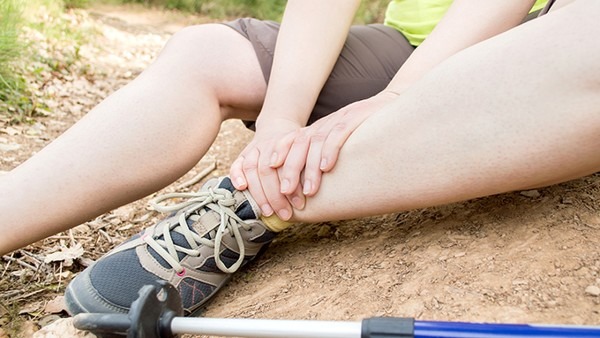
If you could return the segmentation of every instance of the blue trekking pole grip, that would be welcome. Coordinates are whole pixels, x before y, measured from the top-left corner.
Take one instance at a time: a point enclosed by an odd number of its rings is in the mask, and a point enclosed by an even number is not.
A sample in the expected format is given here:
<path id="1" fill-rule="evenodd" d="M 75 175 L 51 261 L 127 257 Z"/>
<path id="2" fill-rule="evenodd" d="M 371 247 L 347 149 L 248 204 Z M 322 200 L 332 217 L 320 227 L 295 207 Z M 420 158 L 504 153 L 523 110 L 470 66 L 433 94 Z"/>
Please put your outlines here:
<path id="1" fill-rule="evenodd" d="M 384 338 L 403 337 L 426 338 L 586 338 L 600 338 L 600 326 L 549 325 L 510 324 L 433 321 L 419 321 L 405 318 L 381 317 L 379 318 L 371 318 L 363 320 L 361 338 Z"/>

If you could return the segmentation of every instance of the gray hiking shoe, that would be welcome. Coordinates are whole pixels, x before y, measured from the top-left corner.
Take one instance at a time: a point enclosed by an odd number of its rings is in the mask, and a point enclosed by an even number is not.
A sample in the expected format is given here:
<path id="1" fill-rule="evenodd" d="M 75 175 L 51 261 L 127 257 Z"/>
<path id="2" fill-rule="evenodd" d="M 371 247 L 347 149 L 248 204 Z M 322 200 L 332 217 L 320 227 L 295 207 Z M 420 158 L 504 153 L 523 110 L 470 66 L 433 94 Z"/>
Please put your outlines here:
<path id="1" fill-rule="evenodd" d="M 176 287 L 180 294 L 186 314 L 193 313 L 220 289 L 238 269 L 257 256 L 275 236 L 275 232 L 269 230 L 260 219 L 259 209 L 249 195 L 234 188 L 228 177 L 208 181 L 198 193 L 177 193 L 164 195 L 154 200 L 155 209 L 174 213 L 159 223 L 141 232 L 108 253 L 78 275 L 67 287 L 65 297 L 70 314 L 95 312 L 104 313 L 127 313 L 132 302 L 138 297 L 138 290 L 145 285 L 158 285 L 157 280 L 164 280 Z M 182 198 L 187 199 L 177 205 L 167 206 L 158 203 L 170 198 Z"/>

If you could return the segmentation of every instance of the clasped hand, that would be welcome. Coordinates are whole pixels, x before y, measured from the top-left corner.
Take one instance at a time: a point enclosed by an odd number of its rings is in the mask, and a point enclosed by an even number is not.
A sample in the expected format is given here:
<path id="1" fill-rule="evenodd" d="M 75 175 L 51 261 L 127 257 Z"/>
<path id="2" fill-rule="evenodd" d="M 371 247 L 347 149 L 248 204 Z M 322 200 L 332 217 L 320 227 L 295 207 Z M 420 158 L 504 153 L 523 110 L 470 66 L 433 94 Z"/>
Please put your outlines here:
<path id="1" fill-rule="evenodd" d="M 290 220 L 294 209 L 304 209 L 306 196 L 314 196 L 318 191 L 321 184 L 322 174 L 331 171 L 337 162 L 340 150 L 353 131 L 368 117 L 382 108 L 398 96 L 392 92 L 384 91 L 372 97 L 353 103 L 331 114 L 304 128 L 290 123 L 274 123 L 262 130 L 258 129 L 254 138 L 232 165 L 230 174 L 236 188 L 240 190 L 248 189 L 259 206 L 263 215 L 270 216 L 275 212 L 282 220 Z"/>

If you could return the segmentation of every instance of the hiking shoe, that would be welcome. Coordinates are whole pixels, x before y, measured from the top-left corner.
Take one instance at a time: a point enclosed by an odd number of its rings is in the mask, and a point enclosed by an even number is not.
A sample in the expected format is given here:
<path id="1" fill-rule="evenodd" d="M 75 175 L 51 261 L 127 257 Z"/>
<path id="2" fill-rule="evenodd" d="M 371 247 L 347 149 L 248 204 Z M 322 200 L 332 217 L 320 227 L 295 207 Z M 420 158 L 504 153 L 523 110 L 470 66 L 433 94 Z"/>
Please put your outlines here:
<path id="1" fill-rule="evenodd" d="M 241 192 L 234 188 L 228 177 L 210 180 L 197 193 L 174 193 L 161 196 L 151 202 L 158 211 L 174 213 L 157 224 L 142 231 L 108 253 L 73 279 L 66 289 L 65 300 L 70 314 L 95 312 L 102 313 L 127 313 L 131 304 L 138 296 L 138 290 L 145 285 L 158 285 L 158 280 L 164 280 L 172 284 L 180 293 L 186 314 L 194 313 L 223 286 L 238 269 L 257 256 L 275 237 L 276 233 L 268 229 L 260 218 L 259 208 L 246 191 Z M 169 206 L 159 203 L 169 198 L 183 198 L 184 202 Z"/>

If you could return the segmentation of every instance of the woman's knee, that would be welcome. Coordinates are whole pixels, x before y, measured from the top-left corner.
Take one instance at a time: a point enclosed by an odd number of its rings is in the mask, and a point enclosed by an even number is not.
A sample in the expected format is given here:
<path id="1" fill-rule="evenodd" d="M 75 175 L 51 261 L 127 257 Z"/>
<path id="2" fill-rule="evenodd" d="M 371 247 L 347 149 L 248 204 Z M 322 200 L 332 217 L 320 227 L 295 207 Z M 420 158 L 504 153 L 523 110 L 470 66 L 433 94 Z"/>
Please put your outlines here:
<path id="1" fill-rule="evenodd" d="M 180 80 L 179 83 L 191 86 L 197 90 L 208 90 L 216 96 L 221 106 L 229 106 L 230 111 L 247 110 L 258 110 L 262 102 L 266 88 L 266 83 L 255 52 L 250 42 L 244 37 L 233 29 L 223 24 L 204 24 L 184 28 L 171 37 L 152 67 Z"/>
<path id="2" fill-rule="evenodd" d="M 222 63 L 226 61 L 223 57 L 227 52 L 228 41 L 232 38 L 227 30 L 231 29 L 219 24 L 206 24 L 202 25 L 189 26 L 180 30 L 171 37 L 159 55 L 157 61 L 162 61 L 173 62 L 173 67 L 180 67 L 190 71 L 206 69 L 209 66 L 214 66 L 218 63 Z"/>

